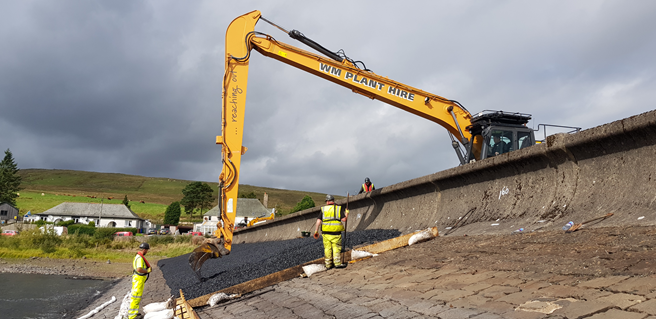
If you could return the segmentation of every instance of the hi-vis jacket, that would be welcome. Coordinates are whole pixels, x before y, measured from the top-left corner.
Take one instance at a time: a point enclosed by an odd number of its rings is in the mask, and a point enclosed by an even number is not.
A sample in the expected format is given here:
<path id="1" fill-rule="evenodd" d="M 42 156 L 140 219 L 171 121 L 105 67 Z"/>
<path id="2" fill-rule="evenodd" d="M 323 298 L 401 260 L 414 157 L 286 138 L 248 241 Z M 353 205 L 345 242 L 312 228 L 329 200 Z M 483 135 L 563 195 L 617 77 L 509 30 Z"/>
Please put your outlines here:
<path id="1" fill-rule="evenodd" d="M 327 234 L 339 234 L 344 231 L 344 227 L 341 220 L 341 206 L 333 205 L 328 205 L 320 208 L 322 215 L 322 233 Z"/>
<path id="2" fill-rule="evenodd" d="M 137 272 L 137 268 L 147 269 L 149 266 L 148 262 L 146 261 L 144 257 L 139 254 L 137 254 L 133 260 L 133 272 L 135 275 L 142 276 L 146 276 L 149 274 L 145 273 L 141 273 Z"/>

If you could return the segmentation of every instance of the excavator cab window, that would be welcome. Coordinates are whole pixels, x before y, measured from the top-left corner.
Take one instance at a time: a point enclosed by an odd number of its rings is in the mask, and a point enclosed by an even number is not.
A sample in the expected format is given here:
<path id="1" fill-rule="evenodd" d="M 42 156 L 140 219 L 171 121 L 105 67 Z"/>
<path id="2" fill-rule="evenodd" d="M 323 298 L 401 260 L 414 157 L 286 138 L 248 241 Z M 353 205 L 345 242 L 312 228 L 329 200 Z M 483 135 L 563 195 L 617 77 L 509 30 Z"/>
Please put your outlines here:
<path id="1" fill-rule="evenodd" d="M 517 150 L 532 146 L 534 144 L 533 139 L 531 132 L 519 131 L 517 133 L 518 140 L 517 138 L 518 145 Z"/>
<path id="2" fill-rule="evenodd" d="M 506 153 L 512 150 L 513 143 L 512 142 L 514 139 L 514 131 L 498 130 L 491 130 L 491 133 L 486 141 L 486 157 L 490 157 Z"/>

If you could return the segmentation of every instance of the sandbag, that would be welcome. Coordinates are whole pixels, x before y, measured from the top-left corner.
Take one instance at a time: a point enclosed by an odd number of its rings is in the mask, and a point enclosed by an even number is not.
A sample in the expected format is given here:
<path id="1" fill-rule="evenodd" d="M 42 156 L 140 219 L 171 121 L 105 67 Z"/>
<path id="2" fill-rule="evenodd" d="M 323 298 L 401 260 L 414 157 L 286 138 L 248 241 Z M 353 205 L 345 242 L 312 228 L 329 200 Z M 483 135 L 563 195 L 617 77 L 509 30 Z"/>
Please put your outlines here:
<path id="1" fill-rule="evenodd" d="M 429 228 L 427 229 L 422 231 L 410 237 L 409 240 L 408 244 L 411 245 L 429 240 L 435 238 L 437 235 L 437 230 L 434 228 Z"/>
<path id="2" fill-rule="evenodd" d="M 173 297 L 170 297 L 169 299 L 163 302 L 161 302 L 151 303 L 143 307 L 143 311 L 146 313 L 156 312 L 161 311 L 165 309 L 169 309 L 173 308 L 173 304 L 172 302 Z"/>
<path id="3" fill-rule="evenodd" d="M 212 307 L 219 303 L 219 302 L 232 299 L 238 296 L 238 294 L 233 294 L 229 295 L 224 293 L 218 293 L 211 296 L 208 301 L 208 304 Z"/>
<path id="4" fill-rule="evenodd" d="M 128 291 L 126 295 L 124 297 L 120 306 L 118 315 L 113 319 L 127 319 L 129 316 L 128 311 L 130 303 L 130 295 L 131 291 Z"/>
<path id="5" fill-rule="evenodd" d="M 365 251 L 356 250 L 352 250 L 351 253 L 351 260 L 355 260 L 367 257 L 373 256 L 377 256 L 377 254 L 373 254 Z"/>
<path id="6" fill-rule="evenodd" d="M 326 267 L 324 265 L 320 264 L 313 264 L 305 266 L 304 266 L 301 268 L 305 271 L 304 272 L 308 277 L 315 273 L 325 271 L 326 269 Z"/>
<path id="7" fill-rule="evenodd" d="M 174 316 L 174 310 L 172 309 L 165 309 L 160 311 L 147 313 L 144 317 L 144 319 L 172 319 Z"/>
<path id="8" fill-rule="evenodd" d="M 117 300 L 116 299 L 115 296 L 111 296 L 113 297 L 108 301 L 104 303 L 98 307 L 91 311 L 85 315 L 77 319 L 86 319 L 92 316 L 97 313 L 108 305 L 112 303 Z"/>

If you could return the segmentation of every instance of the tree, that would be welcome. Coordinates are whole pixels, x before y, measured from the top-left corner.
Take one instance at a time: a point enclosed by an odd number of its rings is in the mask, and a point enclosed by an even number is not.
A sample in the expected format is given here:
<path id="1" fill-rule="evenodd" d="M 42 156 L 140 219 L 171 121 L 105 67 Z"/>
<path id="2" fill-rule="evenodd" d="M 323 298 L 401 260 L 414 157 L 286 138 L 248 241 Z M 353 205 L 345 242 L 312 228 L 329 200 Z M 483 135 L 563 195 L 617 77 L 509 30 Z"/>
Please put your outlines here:
<path id="1" fill-rule="evenodd" d="M 5 157 L 0 163 L 0 203 L 6 202 L 16 207 L 16 199 L 18 196 L 17 192 L 21 190 L 20 186 L 22 179 L 20 175 L 18 174 L 19 170 L 13 158 L 11 151 L 8 148 L 5 152 Z"/>
<path id="2" fill-rule="evenodd" d="M 180 218 L 181 213 L 180 202 L 175 202 L 171 203 L 167 208 L 165 212 L 164 221 L 163 223 L 166 225 L 178 225 Z"/>
<path id="3" fill-rule="evenodd" d="M 276 204 L 275 207 L 275 215 L 276 217 L 280 217 L 283 216 L 282 206 L 280 204 Z"/>
<path id="4" fill-rule="evenodd" d="M 292 213 L 315 207 L 315 203 L 314 202 L 310 196 L 306 195 L 300 202 L 296 204 L 294 208 L 291 209 L 290 213 Z"/>
<path id="5" fill-rule="evenodd" d="M 197 209 L 202 212 L 203 209 L 210 209 L 214 201 L 213 190 L 207 183 L 197 182 L 192 182 L 185 187 L 182 191 L 184 196 L 180 203 L 181 205 L 185 207 L 185 213 L 190 214 L 191 217 Z"/>
<path id="6" fill-rule="evenodd" d="M 125 195 L 123 200 L 122 202 L 129 210 L 130 208 L 129 201 L 127 197 L 127 195 Z"/>

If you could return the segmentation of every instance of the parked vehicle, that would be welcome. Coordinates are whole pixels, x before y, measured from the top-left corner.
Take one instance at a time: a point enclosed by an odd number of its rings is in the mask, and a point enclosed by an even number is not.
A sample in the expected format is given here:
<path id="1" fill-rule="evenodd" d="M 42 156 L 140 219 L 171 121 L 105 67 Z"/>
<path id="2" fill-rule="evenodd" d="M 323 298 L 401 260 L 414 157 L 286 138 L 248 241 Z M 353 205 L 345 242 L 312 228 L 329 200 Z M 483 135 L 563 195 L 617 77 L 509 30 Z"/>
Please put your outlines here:
<path id="1" fill-rule="evenodd" d="M 19 234 L 19 232 L 15 230 L 7 230 L 3 231 L 1 235 L 4 236 L 15 236 Z"/>
<path id="2" fill-rule="evenodd" d="M 133 236 L 133 233 L 128 231 L 120 231 L 115 233 L 115 236 Z"/>
<path id="3" fill-rule="evenodd" d="M 168 229 L 164 229 L 160 230 L 160 234 L 162 235 L 165 235 L 170 234 L 170 230 Z"/>
<path id="4" fill-rule="evenodd" d="M 157 235 L 158 233 L 157 229 L 153 228 L 149 228 L 147 234 L 150 235 Z"/>
<path id="5" fill-rule="evenodd" d="M 203 236 L 203 233 L 201 232 L 195 232 L 191 231 L 187 233 L 188 235 L 197 236 Z"/>

